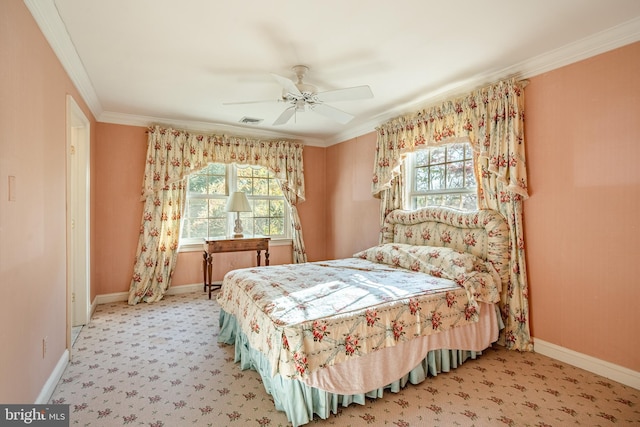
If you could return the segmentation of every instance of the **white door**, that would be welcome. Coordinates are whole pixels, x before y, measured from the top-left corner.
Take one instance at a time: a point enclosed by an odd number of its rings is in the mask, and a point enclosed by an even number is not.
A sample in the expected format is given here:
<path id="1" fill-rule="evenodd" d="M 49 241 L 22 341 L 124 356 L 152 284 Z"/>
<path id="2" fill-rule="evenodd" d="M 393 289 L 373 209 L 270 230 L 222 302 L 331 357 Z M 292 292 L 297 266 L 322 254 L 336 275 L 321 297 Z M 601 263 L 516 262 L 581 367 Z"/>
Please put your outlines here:
<path id="1" fill-rule="evenodd" d="M 68 301 L 68 321 L 69 337 L 71 332 L 71 327 L 87 324 L 90 317 L 90 246 L 89 242 L 90 232 L 90 124 L 82 111 L 71 96 L 67 96 L 67 214 L 67 236 L 68 248 L 67 287 L 69 296 Z M 70 337 L 67 348 L 71 348 Z"/>

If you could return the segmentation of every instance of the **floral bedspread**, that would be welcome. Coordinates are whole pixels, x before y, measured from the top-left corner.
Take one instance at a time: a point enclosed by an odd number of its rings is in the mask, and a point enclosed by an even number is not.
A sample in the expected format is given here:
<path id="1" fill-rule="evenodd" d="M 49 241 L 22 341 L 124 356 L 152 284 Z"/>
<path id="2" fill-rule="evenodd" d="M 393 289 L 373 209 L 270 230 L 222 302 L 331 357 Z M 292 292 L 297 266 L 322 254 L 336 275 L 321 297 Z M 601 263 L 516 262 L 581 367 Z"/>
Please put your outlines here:
<path id="1" fill-rule="evenodd" d="M 217 299 L 223 310 L 233 315 L 248 338 L 251 346 L 266 355 L 272 368 L 272 375 L 279 374 L 289 378 L 304 379 L 310 372 L 420 336 L 428 335 L 477 321 L 478 313 L 473 291 L 469 291 L 457 281 L 444 277 L 436 277 L 420 272 L 355 257 L 341 260 L 240 269 L 229 272 L 225 277 Z"/>

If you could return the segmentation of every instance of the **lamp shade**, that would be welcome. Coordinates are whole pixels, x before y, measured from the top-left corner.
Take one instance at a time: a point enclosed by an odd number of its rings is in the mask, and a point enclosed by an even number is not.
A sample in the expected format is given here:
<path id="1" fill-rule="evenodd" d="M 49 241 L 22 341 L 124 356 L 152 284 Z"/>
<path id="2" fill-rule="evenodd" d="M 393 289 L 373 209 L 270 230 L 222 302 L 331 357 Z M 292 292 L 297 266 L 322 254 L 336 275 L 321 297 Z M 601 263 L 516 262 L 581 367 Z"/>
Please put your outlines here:
<path id="1" fill-rule="evenodd" d="M 233 192 L 230 196 L 226 205 L 225 211 L 230 212 L 248 212 L 252 211 L 251 207 L 245 193 L 241 192 Z"/>

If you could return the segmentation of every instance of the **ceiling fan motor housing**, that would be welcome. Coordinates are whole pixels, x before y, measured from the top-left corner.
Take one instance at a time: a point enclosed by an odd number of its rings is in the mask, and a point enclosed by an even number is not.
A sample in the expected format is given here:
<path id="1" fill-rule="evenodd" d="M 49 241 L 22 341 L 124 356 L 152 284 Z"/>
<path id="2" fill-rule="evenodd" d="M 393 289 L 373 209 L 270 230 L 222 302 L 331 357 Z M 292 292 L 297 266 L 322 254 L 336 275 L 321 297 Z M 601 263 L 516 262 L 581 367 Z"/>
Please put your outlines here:
<path id="1" fill-rule="evenodd" d="M 303 94 L 317 94 L 317 88 L 313 85 L 307 84 L 303 82 L 305 76 L 309 69 L 307 66 L 301 65 L 297 65 L 292 68 L 297 78 L 297 82 L 295 84 L 299 91 Z"/>
<path id="2" fill-rule="evenodd" d="M 299 82 L 295 84 L 297 85 L 296 86 L 302 94 L 313 94 L 317 93 L 317 88 L 313 85 Z"/>

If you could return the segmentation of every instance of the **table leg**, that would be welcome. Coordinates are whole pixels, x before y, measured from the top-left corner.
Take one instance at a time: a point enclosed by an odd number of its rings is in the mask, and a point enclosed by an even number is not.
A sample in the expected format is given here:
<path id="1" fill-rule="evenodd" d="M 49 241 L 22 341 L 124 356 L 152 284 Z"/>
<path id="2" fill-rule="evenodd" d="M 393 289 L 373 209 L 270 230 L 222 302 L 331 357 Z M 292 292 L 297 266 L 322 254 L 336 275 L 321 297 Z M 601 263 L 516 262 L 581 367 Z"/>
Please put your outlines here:
<path id="1" fill-rule="evenodd" d="M 257 266 L 260 266 L 261 264 L 261 250 L 257 250 Z"/>
<path id="2" fill-rule="evenodd" d="M 212 277 L 212 262 L 213 258 L 210 253 L 208 257 L 207 270 L 208 282 L 207 282 L 209 290 L 209 299 L 211 299 L 212 292 L 213 288 Z"/>
<path id="3" fill-rule="evenodd" d="M 204 250 L 203 255 L 203 269 L 202 267 L 203 275 L 204 290 L 206 293 L 207 287 L 207 268 L 208 256 L 208 252 Z"/>
<path id="4" fill-rule="evenodd" d="M 268 266 L 269 266 L 269 252 L 268 247 L 265 251 L 265 265 Z"/>

